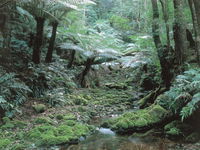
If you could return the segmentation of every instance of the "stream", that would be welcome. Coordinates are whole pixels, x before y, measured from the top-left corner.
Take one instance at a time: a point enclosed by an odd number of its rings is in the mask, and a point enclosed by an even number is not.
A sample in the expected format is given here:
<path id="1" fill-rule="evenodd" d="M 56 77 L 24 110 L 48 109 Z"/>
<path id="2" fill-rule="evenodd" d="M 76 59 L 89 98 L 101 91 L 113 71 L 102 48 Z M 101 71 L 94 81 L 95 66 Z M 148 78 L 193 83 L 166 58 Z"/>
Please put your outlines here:
<path id="1" fill-rule="evenodd" d="M 118 135 L 114 132 L 111 130 L 107 128 L 99 128 L 97 127 L 95 132 L 91 135 L 85 138 L 80 138 L 80 140 L 79 144 L 76 144 L 68 146 L 64 146 L 58 149 L 59 150 L 172 150 L 183 149 L 181 148 L 181 144 L 170 141 L 170 140 L 152 136 L 142 137 L 123 135 Z M 92 124 L 96 126 L 97 126 L 101 123 L 103 119 L 100 119 L 97 123 L 97 121 L 90 123 Z"/>
<path id="2" fill-rule="evenodd" d="M 167 150 L 167 145 L 171 143 L 168 140 L 168 142 L 164 140 L 157 138 L 154 137 L 142 138 L 135 137 L 123 136 L 116 135 L 114 132 L 109 129 L 103 128 L 99 128 L 94 134 L 90 136 L 85 140 L 76 145 L 72 145 L 68 147 L 64 148 L 64 147 L 60 149 L 63 150 Z"/>

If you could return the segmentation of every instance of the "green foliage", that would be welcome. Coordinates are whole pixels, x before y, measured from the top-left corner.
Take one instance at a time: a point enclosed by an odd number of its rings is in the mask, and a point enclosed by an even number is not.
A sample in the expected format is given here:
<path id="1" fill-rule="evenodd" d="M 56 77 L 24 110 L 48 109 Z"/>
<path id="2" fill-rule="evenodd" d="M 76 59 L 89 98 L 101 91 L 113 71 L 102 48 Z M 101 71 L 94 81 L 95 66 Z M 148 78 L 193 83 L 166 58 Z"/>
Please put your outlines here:
<path id="1" fill-rule="evenodd" d="M 26 146 L 22 144 L 15 144 L 12 148 L 12 150 L 22 150 L 26 149 Z"/>
<path id="2" fill-rule="evenodd" d="M 129 24 L 130 24 L 130 23 L 129 19 L 119 16 L 115 15 L 114 15 L 110 18 L 110 22 L 113 27 L 121 31 L 124 31 L 131 30 L 131 28 Z"/>
<path id="3" fill-rule="evenodd" d="M 118 33 L 112 28 L 110 26 L 107 21 L 101 21 L 99 20 L 93 28 L 84 26 L 83 24 L 77 22 L 79 27 L 81 26 L 80 31 L 76 26 L 75 27 L 73 22 L 72 26 L 71 24 L 67 30 L 62 30 L 63 32 L 68 33 L 68 34 L 73 36 L 75 40 L 78 44 L 77 45 L 67 44 L 66 45 L 66 41 L 63 43 L 59 46 L 63 49 L 70 50 L 74 50 L 82 57 L 83 61 L 87 60 L 87 58 L 97 58 L 103 60 L 101 59 L 108 58 L 117 59 L 117 55 L 118 57 L 120 55 L 120 51 L 124 48 L 123 43 L 118 37 Z"/>
<path id="4" fill-rule="evenodd" d="M 5 149 L 10 143 L 11 145 L 11 140 L 10 139 L 6 139 L 0 138 L 0 149 Z"/>
<path id="5" fill-rule="evenodd" d="M 3 119 L 4 124 L 1 126 L 0 125 L 0 129 L 6 130 L 7 129 L 22 129 L 26 127 L 27 123 L 23 121 L 15 120 L 10 120 L 9 118 L 5 117 Z"/>
<path id="6" fill-rule="evenodd" d="M 43 117 L 39 117 L 35 119 L 34 122 L 36 124 L 51 124 L 52 121 L 48 118 Z"/>
<path id="7" fill-rule="evenodd" d="M 130 38 L 134 44 L 135 43 L 139 48 L 140 49 L 148 50 L 147 49 L 149 50 L 152 49 L 150 50 L 154 49 L 155 45 L 154 47 L 154 43 L 152 37 L 148 35 L 130 35 Z"/>
<path id="8" fill-rule="evenodd" d="M 32 92 L 29 88 L 29 87 L 25 85 L 25 84 L 21 82 L 17 79 L 15 74 L 11 73 L 5 73 L 4 75 L 0 77 L 0 107 L 6 111 L 7 111 L 8 115 L 12 115 L 13 110 L 14 111 L 17 111 L 17 107 L 23 103 L 27 98 L 27 94 L 31 92 Z"/>
<path id="9" fill-rule="evenodd" d="M 190 116 L 199 108 L 200 104 L 200 93 L 198 93 L 194 95 L 191 102 L 189 102 L 186 106 L 182 108 L 181 112 L 182 120 L 184 120 L 184 119 L 189 117 Z"/>
<path id="10" fill-rule="evenodd" d="M 163 96 L 158 98 L 157 100 L 159 104 L 166 108 L 171 110 L 175 113 L 180 114 L 183 120 L 189 117 L 199 108 L 200 94 L 199 95 L 200 89 L 200 70 L 198 69 L 191 69 L 189 70 L 184 72 L 184 74 L 182 75 L 177 76 L 177 77 L 170 90 L 166 92 Z"/>

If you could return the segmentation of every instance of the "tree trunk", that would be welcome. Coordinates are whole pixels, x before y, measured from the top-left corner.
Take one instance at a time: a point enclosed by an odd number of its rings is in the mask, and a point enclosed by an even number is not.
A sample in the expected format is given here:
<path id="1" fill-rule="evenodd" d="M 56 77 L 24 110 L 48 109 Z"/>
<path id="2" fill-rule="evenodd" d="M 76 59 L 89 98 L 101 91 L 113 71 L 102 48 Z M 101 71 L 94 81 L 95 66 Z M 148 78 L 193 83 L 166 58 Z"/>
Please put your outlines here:
<path id="1" fill-rule="evenodd" d="M 196 14 L 197 22 L 200 29 L 200 1 L 198 0 L 192 0 L 194 1 L 194 5 Z"/>
<path id="2" fill-rule="evenodd" d="M 45 61 L 47 62 L 45 63 L 49 63 L 52 62 L 52 57 L 55 43 L 56 35 L 58 24 L 58 22 L 54 22 L 53 24 L 52 22 L 52 28 L 53 26 L 52 33 L 49 44 L 48 50 Z"/>
<path id="3" fill-rule="evenodd" d="M 173 49 L 169 46 L 170 42 L 168 40 L 167 47 L 162 45 L 159 33 L 159 23 L 158 25 L 159 19 L 159 12 L 157 0 L 151 0 L 152 4 L 153 14 L 153 19 L 152 30 L 154 42 L 157 49 L 158 57 L 160 62 L 161 68 L 161 75 L 163 82 L 167 89 L 168 88 L 169 88 L 174 75 L 173 73 L 174 65 L 174 61 Z M 167 30 L 166 32 L 168 32 Z M 167 34 L 168 36 L 168 33 Z"/>
<path id="4" fill-rule="evenodd" d="M 170 33 L 169 35 L 170 29 L 168 22 L 169 18 L 169 17 L 168 13 L 169 15 L 169 8 L 168 4 L 170 2 L 167 0 L 160 0 L 161 5 L 162 7 L 163 17 L 165 24 L 166 30 L 167 42 L 167 46 L 169 49 L 171 44 L 170 43 Z"/>
<path id="5" fill-rule="evenodd" d="M 0 122 L 4 116 L 5 118 L 5 109 L 4 111 L 0 105 Z"/>
<path id="6" fill-rule="evenodd" d="M 162 45 L 159 33 L 159 23 L 158 25 L 159 17 L 159 12 L 158 7 L 157 0 L 151 0 L 152 4 L 153 14 L 153 19 L 152 30 L 154 42 L 156 47 L 158 51 L 159 54 L 159 51 L 162 47 Z"/>
<path id="7" fill-rule="evenodd" d="M 174 19 L 175 17 L 174 26 L 174 32 L 175 50 L 176 62 L 179 69 L 178 68 L 178 73 L 182 71 L 182 68 L 180 66 L 184 65 L 182 64 L 188 59 L 186 58 L 187 52 L 187 45 L 186 30 L 185 25 L 183 5 L 184 1 L 180 0 L 173 0 L 174 2 Z"/>
<path id="8" fill-rule="evenodd" d="M 29 33 L 29 39 L 28 46 L 31 48 L 34 44 L 34 33 L 30 32 L 32 33 Z"/>
<path id="9" fill-rule="evenodd" d="M 196 49 L 197 55 L 198 64 L 200 65 L 200 1 L 198 0 L 189 0 L 189 2 L 191 9 L 193 20 L 193 22 L 195 33 Z"/>
<path id="10" fill-rule="evenodd" d="M 15 9 L 13 7 L 13 3 L 11 2 L 7 3 L 3 3 L 6 5 L 2 5 L 2 8 L 0 8 L 0 34 L 2 34 L 3 39 L 2 48 L 0 52 L 0 64 L 8 67 L 11 65 L 12 65 L 11 50 L 10 46 L 11 40 L 11 22 L 10 24 L 11 18 L 11 9 Z"/>
<path id="11" fill-rule="evenodd" d="M 93 63 L 95 59 L 96 58 L 88 58 L 85 64 L 85 68 L 81 74 L 80 75 L 80 81 L 81 87 L 85 88 L 84 87 L 86 86 L 85 81 L 85 77 L 89 72 Z"/>
<path id="12" fill-rule="evenodd" d="M 186 29 L 187 40 L 189 43 L 190 48 L 195 49 L 195 42 L 192 35 L 191 31 L 188 29 Z"/>
<path id="13" fill-rule="evenodd" d="M 8 1 L 9 2 L 5 2 L 0 9 L 0 30 L 2 34 L 3 40 L 3 48 L 7 50 L 10 50 L 11 33 L 10 23 L 11 17 L 11 10 L 13 6 L 13 3 L 12 3 Z"/>
<path id="14" fill-rule="evenodd" d="M 70 68 L 71 68 L 74 62 L 75 58 L 76 51 L 74 50 L 72 50 L 71 55 L 71 57 L 67 67 Z"/>
<path id="15" fill-rule="evenodd" d="M 40 17 L 37 17 L 35 18 L 37 23 L 36 34 L 34 42 L 33 52 L 32 59 L 35 64 L 39 64 L 40 62 L 40 57 L 41 49 L 43 38 L 43 34 L 45 19 Z"/>

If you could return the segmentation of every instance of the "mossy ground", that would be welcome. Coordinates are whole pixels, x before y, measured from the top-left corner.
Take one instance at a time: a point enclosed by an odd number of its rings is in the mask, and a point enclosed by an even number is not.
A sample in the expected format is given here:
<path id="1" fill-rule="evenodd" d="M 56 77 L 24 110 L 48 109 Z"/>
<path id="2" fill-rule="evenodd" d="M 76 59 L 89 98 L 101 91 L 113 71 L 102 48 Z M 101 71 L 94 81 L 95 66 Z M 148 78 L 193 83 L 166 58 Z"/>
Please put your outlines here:
<path id="1" fill-rule="evenodd" d="M 0 136 L 1 134 L 0 143 L 0 149 L 4 150 L 7 149 L 19 150 L 22 149 L 34 149 L 34 145 L 38 147 L 44 147 L 42 146 L 48 147 L 61 144 L 68 144 L 73 141 L 79 142 L 78 141 L 81 136 L 85 136 L 90 134 L 94 129 L 94 127 L 80 122 L 71 114 L 67 114 L 62 117 L 62 121 L 58 120 L 59 119 L 55 116 L 54 120 L 48 117 L 40 117 L 27 121 L 11 120 L 8 118 L 4 118 L 4 124 L 0 126 Z"/>

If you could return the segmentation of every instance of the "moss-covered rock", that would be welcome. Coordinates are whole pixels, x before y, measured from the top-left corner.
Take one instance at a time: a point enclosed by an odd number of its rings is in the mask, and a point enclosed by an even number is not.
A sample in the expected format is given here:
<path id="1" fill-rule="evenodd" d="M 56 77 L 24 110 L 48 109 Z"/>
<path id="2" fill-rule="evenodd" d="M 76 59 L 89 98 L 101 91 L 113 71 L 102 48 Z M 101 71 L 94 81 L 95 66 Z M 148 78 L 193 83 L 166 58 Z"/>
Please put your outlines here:
<path id="1" fill-rule="evenodd" d="M 6 129 L 21 128 L 25 128 L 27 125 L 27 123 L 23 121 L 17 120 L 11 120 L 6 117 L 6 120 L 5 117 L 3 122 L 6 124 L 3 124 L 0 128 L 5 130 Z"/>
<path id="2" fill-rule="evenodd" d="M 114 130 L 119 133 L 124 133 L 137 131 L 141 131 L 152 128 L 153 126 L 162 122 L 168 115 L 168 111 L 158 105 L 153 105 L 145 109 L 136 111 L 137 112 L 130 112 L 126 113 L 119 117 L 115 119 L 110 120 L 102 124 L 105 126 L 110 127 Z"/>
<path id="3" fill-rule="evenodd" d="M 68 120 L 63 123 L 69 126 L 74 126 L 76 123 L 76 121 L 72 120 Z"/>
<path id="4" fill-rule="evenodd" d="M 173 121 L 170 123 L 166 125 L 165 124 L 164 131 L 167 137 L 174 139 L 178 139 L 188 136 L 193 130 L 190 125 L 189 125 L 178 120 L 174 120 L 176 121 Z"/>
<path id="5" fill-rule="evenodd" d="M 88 134 L 91 130 L 87 125 L 84 125 L 73 121 L 73 125 L 68 123 L 60 125 L 57 127 L 56 127 L 49 125 L 45 125 L 37 126 L 30 131 L 29 130 L 28 136 L 31 140 L 33 142 L 37 145 L 40 146 L 49 146 L 61 144 L 69 143 L 72 141 L 80 139 L 78 138 L 80 137 Z"/>
<path id="6" fill-rule="evenodd" d="M 118 89 L 121 90 L 119 89 L 124 90 L 128 89 L 128 86 L 126 82 L 121 82 L 123 83 L 117 82 L 115 83 L 106 83 L 105 86 L 111 89 Z"/>
<path id="7" fill-rule="evenodd" d="M 57 120 L 63 120 L 64 118 L 65 117 L 61 114 L 57 114 L 56 117 Z"/>
<path id="8" fill-rule="evenodd" d="M 12 150 L 22 150 L 26 149 L 26 146 L 22 144 L 18 144 L 14 145 L 11 149 Z"/>
<path id="9" fill-rule="evenodd" d="M 33 104 L 33 108 L 37 113 L 41 113 L 45 112 L 47 108 L 46 107 L 44 104 L 35 104 L 34 106 Z"/>
<path id="10" fill-rule="evenodd" d="M 9 139 L 5 138 L 0 138 L 0 149 L 6 149 L 7 146 L 13 142 Z"/>
<path id="11" fill-rule="evenodd" d="M 70 113 L 63 116 L 64 121 L 65 120 L 76 120 L 76 116 L 73 114 Z"/>
<path id="12" fill-rule="evenodd" d="M 39 117 L 35 119 L 34 122 L 36 124 L 52 124 L 52 122 L 49 118 L 43 117 Z"/>

